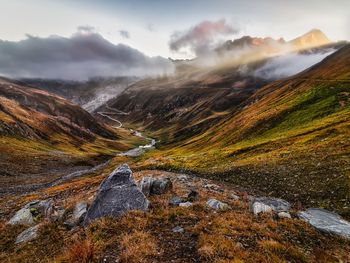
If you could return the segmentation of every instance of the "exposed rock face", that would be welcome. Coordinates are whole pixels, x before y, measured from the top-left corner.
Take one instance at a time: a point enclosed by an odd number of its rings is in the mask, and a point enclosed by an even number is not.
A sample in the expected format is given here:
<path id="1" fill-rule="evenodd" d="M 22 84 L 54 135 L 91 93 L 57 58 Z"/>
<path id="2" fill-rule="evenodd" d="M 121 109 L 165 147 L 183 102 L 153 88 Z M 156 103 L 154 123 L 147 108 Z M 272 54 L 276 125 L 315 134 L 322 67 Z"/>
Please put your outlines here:
<path id="1" fill-rule="evenodd" d="M 130 210 L 148 210 L 149 202 L 143 193 L 139 189 L 135 183 L 132 176 L 132 172 L 127 164 L 123 164 L 118 167 L 101 183 L 95 199 L 88 210 L 84 221 L 84 225 L 88 224 L 93 220 L 101 217 L 105 217 L 109 216 L 114 217 L 118 217 Z"/>
<path id="2" fill-rule="evenodd" d="M 226 203 L 224 203 L 215 199 L 209 199 L 207 202 L 207 206 L 213 209 L 218 210 L 224 211 L 230 208 L 229 207 Z"/>
<path id="3" fill-rule="evenodd" d="M 298 213 L 299 218 L 309 223 L 317 229 L 324 232 L 341 236 L 345 238 L 350 239 L 350 222 L 343 219 L 337 214 L 323 209 L 313 208 L 308 209 L 308 210 Z"/>
<path id="4" fill-rule="evenodd" d="M 18 235 L 15 242 L 17 244 L 30 241 L 36 238 L 37 236 L 40 225 L 36 225 L 36 226 L 31 227 L 25 230 Z"/>
<path id="5" fill-rule="evenodd" d="M 258 197 L 260 198 L 255 198 L 253 201 L 253 205 L 255 202 L 259 202 L 267 206 L 270 206 L 273 211 L 276 212 L 288 212 L 291 206 L 290 203 L 282 199 L 277 198 L 263 197 Z"/>

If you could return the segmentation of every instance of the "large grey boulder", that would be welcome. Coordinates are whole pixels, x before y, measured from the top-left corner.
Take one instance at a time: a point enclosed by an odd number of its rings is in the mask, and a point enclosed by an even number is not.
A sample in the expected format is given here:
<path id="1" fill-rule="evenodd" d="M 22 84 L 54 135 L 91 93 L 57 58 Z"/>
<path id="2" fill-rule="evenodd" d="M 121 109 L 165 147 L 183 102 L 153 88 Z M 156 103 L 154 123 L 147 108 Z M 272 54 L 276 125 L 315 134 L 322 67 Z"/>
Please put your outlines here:
<path id="1" fill-rule="evenodd" d="M 123 164 L 116 168 L 101 184 L 99 188 L 95 199 L 88 210 L 84 221 L 84 225 L 88 224 L 93 220 L 98 218 L 110 216 L 111 217 L 118 217 L 130 210 L 140 210 L 147 211 L 149 204 L 149 202 L 143 193 L 139 189 L 135 183 L 132 176 L 132 172 L 127 164 Z"/>
<path id="2" fill-rule="evenodd" d="M 30 241 L 36 238 L 38 234 L 38 232 L 40 225 L 36 225 L 36 226 L 31 227 L 25 230 L 18 235 L 15 242 L 17 244 Z"/>
<path id="3" fill-rule="evenodd" d="M 260 197 L 258 198 L 254 198 L 253 202 L 252 203 L 254 206 L 254 203 L 258 202 L 270 207 L 275 212 L 288 212 L 291 206 L 290 203 L 282 199 L 277 198 L 265 197 Z"/>
<path id="4" fill-rule="evenodd" d="M 347 221 L 341 218 L 338 214 L 328 211 L 324 209 L 315 208 L 311 208 L 304 211 L 298 213 L 298 217 L 303 220 L 307 222 L 313 226 L 320 231 L 340 236 L 345 238 L 350 239 L 350 222 Z"/>

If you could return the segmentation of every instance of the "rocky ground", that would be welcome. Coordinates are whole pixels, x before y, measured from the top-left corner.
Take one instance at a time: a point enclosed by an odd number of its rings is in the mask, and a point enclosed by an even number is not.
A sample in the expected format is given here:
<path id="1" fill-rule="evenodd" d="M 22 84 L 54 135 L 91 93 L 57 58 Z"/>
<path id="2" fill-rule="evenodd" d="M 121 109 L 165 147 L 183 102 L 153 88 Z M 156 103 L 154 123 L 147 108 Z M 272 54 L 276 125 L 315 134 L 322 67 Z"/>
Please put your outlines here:
<path id="1" fill-rule="evenodd" d="M 119 171 L 114 164 L 95 174 L 85 175 L 33 193 L 3 196 L 1 203 L 2 218 L 0 244 L 0 261 L 5 262 L 350 262 L 349 250 L 350 242 L 345 238 L 349 227 L 345 221 L 338 221 L 330 214 L 326 214 L 333 224 L 341 222 L 342 237 L 330 233 L 330 229 L 317 230 L 305 221 L 315 214 L 311 211 L 303 214 L 303 221 L 297 208 L 282 199 L 259 198 L 257 193 L 249 193 L 235 186 L 186 174 L 182 174 L 153 170 L 143 170 L 131 174 L 126 166 Z M 125 200 L 121 202 L 121 198 L 114 198 L 122 193 Z M 323 210 L 314 210 L 322 215 Z"/>

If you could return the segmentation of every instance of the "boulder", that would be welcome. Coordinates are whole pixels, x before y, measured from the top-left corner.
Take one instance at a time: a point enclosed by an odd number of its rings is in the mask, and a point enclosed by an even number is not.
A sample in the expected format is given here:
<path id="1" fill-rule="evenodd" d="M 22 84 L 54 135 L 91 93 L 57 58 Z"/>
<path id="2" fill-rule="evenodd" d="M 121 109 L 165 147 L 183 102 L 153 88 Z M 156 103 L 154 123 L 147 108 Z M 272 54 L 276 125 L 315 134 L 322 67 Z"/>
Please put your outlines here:
<path id="1" fill-rule="evenodd" d="M 231 197 L 229 198 L 235 201 L 238 201 L 240 199 L 238 195 L 235 194 L 237 193 L 231 193 L 229 197 Z"/>
<path id="2" fill-rule="evenodd" d="M 222 202 L 215 199 L 209 199 L 207 202 L 207 206 L 215 210 L 219 210 L 224 211 L 228 210 L 229 208 L 228 204 Z"/>
<path id="3" fill-rule="evenodd" d="M 172 183 L 170 179 L 168 178 L 156 178 L 158 179 L 154 179 L 151 185 L 151 188 L 150 193 L 153 195 L 160 195 L 165 193 L 172 189 Z"/>
<path id="4" fill-rule="evenodd" d="M 258 215 L 260 213 L 271 213 L 273 210 L 270 206 L 265 204 L 261 202 L 256 202 L 258 201 L 254 202 L 253 202 L 251 206 L 251 209 L 254 214 L 254 215 Z"/>
<path id="5" fill-rule="evenodd" d="M 324 209 L 315 208 L 311 208 L 304 211 L 298 213 L 298 217 L 303 220 L 307 222 L 320 231 L 340 236 L 345 238 L 350 239 L 350 222 L 347 221 L 341 218 L 338 214 L 328 211 Z"/>
<path id="6" fill-rule="evenodd" d="M 103 217 L 118 217 L 130 210 L 138 210 L 147 211 L 149 204 L 149 202 L 143 193 L 139 189 L 135 183 L 132 176 L 132 172 L 127 164 L 123 164 L 116 168 L 101 184 L 98 190 L 96 197 L 88 210 L 84 221 L 84 225 L 89 224 L 92 220 Z"/>
<path id="7" fill-rule="evenodd" d="M 39 218 L 50 218 L 53 213 L 54 209 L 53 208 L 53 204 L 52 200 L 48 199 L 49 200 L 38 200 L 32 201 L 26 205 L 18 211 L 16 213 L 9 221 L 8 223 L 11 224 L 15 224 L 32 225 Z"/>
<path id="8" fill-rule="evenodd" d="M 36 238 L 38 234 L 38 232 L 40 225 L 36 225 L 36 226 L 31 227 L 25 230 L 18 235 L 15 242 L 17 244 L 30 241 Z"/>
<path id="9" fill-rule="evenodd" d="M 34 224 L 34 219 L 30 209 L 26 208 L 23 208 L 16 212 L 16 213 L 9 221 L 8 223 L 13 225 L 18 224 L 26 225 L 30 225 Z"/>
<path id="10" fill-rule="evenodd" d="M 290 203 L 282 199 L 277 198 L 265 197 L 260 197 L 258 198 L 254 198 L 253 203 L 255 202 L 259 202 L 265 204 L 265 205 L 270 207 L 274 212 L 288 212 L 291 206 Z"/>

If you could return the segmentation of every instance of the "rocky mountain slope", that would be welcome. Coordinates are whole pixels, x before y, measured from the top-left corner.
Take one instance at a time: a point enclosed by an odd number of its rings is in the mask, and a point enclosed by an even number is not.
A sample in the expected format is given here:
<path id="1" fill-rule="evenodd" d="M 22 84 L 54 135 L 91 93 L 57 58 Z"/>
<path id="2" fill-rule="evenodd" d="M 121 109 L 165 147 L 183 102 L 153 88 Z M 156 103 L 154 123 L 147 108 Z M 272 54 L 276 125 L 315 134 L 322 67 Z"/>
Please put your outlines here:
<path id="1" fill-rule="evenodd" d="M 144 164 L 151 166 L 192 171 L 213 176 L 255 189 L 259 189 L 267 193 L 305 204 L 315 204 L 341 212 L 349 217 L 349 190 L 348 186 L 349 166 L 349 152 L 350 68 L 350 46 L 347 45 L 321 62 L 307 70 L 293 77 L 271 83 L 260 89 L 252 96 L 240 105 L 240 109 L 215 126 L 198 135 L 178 144 L 161 148 L 158 153 L 152 153 Z"/>

